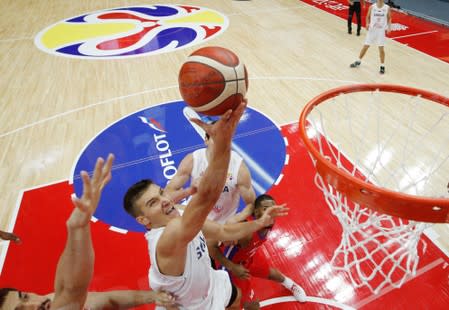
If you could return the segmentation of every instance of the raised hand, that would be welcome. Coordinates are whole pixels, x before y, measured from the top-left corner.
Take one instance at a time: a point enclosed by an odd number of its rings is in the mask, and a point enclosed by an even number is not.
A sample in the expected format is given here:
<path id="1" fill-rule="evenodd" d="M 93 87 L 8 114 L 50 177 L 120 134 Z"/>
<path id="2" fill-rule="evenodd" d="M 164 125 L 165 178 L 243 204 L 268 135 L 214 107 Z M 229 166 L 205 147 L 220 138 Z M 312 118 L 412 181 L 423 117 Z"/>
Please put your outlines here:
<path id="1" fill-rule="evenodd" d="M 262 216 L 258 220 L 263 227 L 267 227 L 273 225 L 276 217 L 284 216 L 288 215 L 288 212 L 289 208 L 287 208 L 285 202 L 284 204 L 278 205 L 273 206 L 267 209 Z"/>
<path id="2" fill-rule="evenodd" d="M 247 100 L 243 99 L 239 106 L 234 110 L 229 110 L 222 115 L 218 121 L 212 124 L 208 124 L 200 120 L 201 119 L 191 118 L 190 120 L 202 128 L 212 139 L 215 143 L 219 143 L 222 141 L 229 141 L 231 140 L 240 119 L 244 112 L 247 105 Z"/>
<path id="3" fill-rule="evenodd" d="M 111 179 L 112 175 L 111 176 L 112 165 L 114 158 L 114 154 L 109 154 L 106 162 L 100 156 L 97 160 L 92 178 L 91 179 L 86 171 L 81 171 L 81 176 L 83 183 L 83 193 L 80 199 L 73 194 L 72 197 L 72 202 L 77 209 L 71 215 L 67 223 L 72 227 L 80 227 L 88 224 L 97 207 L 104 187 Z"/>
<path id="4" fill-rule="evenodd" d="M 6 232 L 0 230 L 0 239 L 12 241 L 16 243 L 20 243 L 21 242 L 20 238 L 16 235 L 12 233 Z"/>

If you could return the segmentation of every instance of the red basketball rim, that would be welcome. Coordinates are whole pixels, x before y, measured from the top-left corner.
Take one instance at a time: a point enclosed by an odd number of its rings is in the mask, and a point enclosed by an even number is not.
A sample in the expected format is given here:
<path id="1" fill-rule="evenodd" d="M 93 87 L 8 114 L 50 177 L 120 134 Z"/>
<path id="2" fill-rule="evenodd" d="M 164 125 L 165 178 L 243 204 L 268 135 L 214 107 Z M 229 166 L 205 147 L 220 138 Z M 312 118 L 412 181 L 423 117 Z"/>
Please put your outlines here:
<path id="1" fill-rule="evenodd" d="M 367 206 L 376 211 L 387 214 L 417 221 L 441 223 L 449 223 L 449 199 L 441 198 L 435 198 L 412 195 L 394 191 L 371 184 L 355 177 L 349 173 L 337 167 L 331 162 L 321 155 L 307 135 L 306 131 L 307 119 L 310 112 L 318 105 L 333 97 L 343 94 L 358 92 L 369 92 L 376 91 L 397 93 L 414 96 L 420 96 L 423 98 L 449 107 L 449 98 L 428 91 L 404 86 L 389 84 L 357 84 L 335 88 L 327 91 L 317 96 L 308 102 L 301 112 L 299 123 L 299 131 L 302 139 L 311 155 L 316 161 L 316 165 L 317 173 L 328 183 L 353 201 Z"/>

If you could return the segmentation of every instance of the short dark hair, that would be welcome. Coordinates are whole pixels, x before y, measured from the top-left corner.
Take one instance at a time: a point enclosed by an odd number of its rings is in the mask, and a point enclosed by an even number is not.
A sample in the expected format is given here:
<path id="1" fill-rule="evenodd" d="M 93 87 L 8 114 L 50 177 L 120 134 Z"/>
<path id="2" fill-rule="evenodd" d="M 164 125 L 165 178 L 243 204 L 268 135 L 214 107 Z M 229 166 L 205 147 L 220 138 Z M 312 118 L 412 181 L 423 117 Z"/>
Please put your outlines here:
<path id="1" fill-rule="evenodd" d="M 135 206 L 135 202 L 141 197 L 143 193 L 150 185 L 154 183 L 152 180 L 148 179 L 144 179 L 132 185 L 127 191 L 124 197 L 123 204 L 125 209 L 127 213 L 136 218 L 137 216 L 141 215 L 141 211 Z"/>
<path id="2" fill-rule="evenodd" d="M 261 206 L 261 202 L 266 200 L 270 200 L 274 201 L 274 198 L 271 196 L 267 194 L 263 194 L 259 195 L 256 199 L 254 204 L 255 208 L 257 208 Z"/>
<path id="3" fill-rule="evenodd" d="M 6 296 L 11 292 L 19 291 L 17 289 L 13 288 L 0 288 L 0 309 L 2 308 L 6 300 Z"/>

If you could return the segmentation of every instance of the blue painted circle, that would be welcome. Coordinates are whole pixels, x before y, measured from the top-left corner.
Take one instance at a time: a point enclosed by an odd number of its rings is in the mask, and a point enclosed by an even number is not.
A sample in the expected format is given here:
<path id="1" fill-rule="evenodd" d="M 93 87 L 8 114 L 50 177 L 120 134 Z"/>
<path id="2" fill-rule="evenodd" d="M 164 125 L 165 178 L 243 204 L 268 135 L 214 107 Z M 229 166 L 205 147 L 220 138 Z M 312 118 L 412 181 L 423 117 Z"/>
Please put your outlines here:
<path id="1" fill-rule="evenodd" d="M 187 105 L 182 101 L 177 101 L 148 108 L 127 116 L 108 127 L 92 140 L 81 154 L 74 169 L 73 180 L 75 191 L 78 196 L 82 194 L 82 182 L 79 176 L 81 170 L 85 170 L 91 173 L 98 156 L 106 157 L 108 153 L 114 153 L 116 157 L 113 168 L 112 179 L 103 192 L 100 204 L 95 214 L 96 218 L 112 226 L 131 231 L 142 232 L 146 230 L 124 211 L 122 204 L 124 194 L 129 186 L 142 179 L 151 179 L 163 187 L 175 173 L 178 165 L 187 154 L 199 148 L 204 147 L 203 138 L 194 128 L 183 113 Z M 257 194 L 267 191 L 277 179 L 283 168 L 286 154 L 284 140 L 277 126 L 268 117 L 253 109 L 248 107 L 239 124 L 233 142 L 233 149 L 242 155 L 251 172 L 254 186 Z M 206 122 L 210 117 L 201 116 Z"/>

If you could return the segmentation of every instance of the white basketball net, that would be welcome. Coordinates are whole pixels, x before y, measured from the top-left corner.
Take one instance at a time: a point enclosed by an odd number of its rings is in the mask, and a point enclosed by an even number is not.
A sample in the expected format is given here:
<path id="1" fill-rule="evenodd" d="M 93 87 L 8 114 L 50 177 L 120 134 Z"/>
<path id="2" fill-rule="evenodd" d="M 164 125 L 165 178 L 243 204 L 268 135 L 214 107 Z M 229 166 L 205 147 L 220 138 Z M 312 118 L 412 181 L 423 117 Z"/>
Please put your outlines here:
<path id="1" fill-rule="evenodd" d="M 309 115 L 307 119 L 310 125 L 307 129 L 308 135 L 322 155 L 340 168 L 358 178 L 375 185 L 399 192 L 415 195 L 435 197 L 448 196 L 446 187 L 449 168 L 449 108 L 420 98 L 406 95 L 377 92 L 343 94 L 318 105 Z M 317 173 L 315 179 L 316 186 L 323 192 L 325 200 L 331 211 L 338 219 L 343 228 L 340 245 L 335 251 L 331 261 L 333 268 L 346 272 L 355 287 L 365 286 L 375 293 L 387 286 L 399 287 L 416 272 L 420 255 L 426 251 L 426 242 L 420 242 L 421 234 L 430 224 L 411 221 L 378 213 L 349 199 L 326 182 Z"/>

